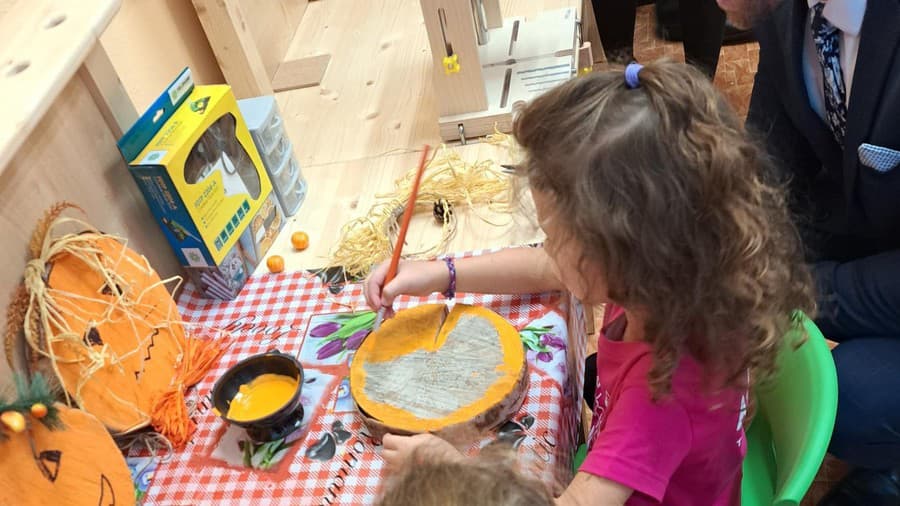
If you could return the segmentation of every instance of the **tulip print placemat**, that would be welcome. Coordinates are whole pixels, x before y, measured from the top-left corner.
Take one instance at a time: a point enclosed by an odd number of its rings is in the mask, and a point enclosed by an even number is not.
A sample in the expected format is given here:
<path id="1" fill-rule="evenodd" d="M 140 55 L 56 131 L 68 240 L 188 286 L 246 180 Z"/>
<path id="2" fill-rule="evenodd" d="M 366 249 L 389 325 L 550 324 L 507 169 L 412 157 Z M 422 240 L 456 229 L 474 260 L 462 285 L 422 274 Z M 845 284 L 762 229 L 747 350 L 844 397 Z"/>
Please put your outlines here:
<path id="1" fill-rule="evenodd" d="M 178 302 L 184 321 L 206 328 L 225 329 L 236 340 L 219 363 L 195 389 L 196 409 L 192 417 L 198 428 L 187 448 L 156 464 L 150 484 L 145 488 L 144 505 L 179 505 L 260 504 L 272 505 L 370 504 L 378 499 L 384 471 L 380 445 L 375 443 L 354 410 L 347 377 L 353 353 L 374 322 L 374 314 L 365 310 L 361 284 L 340 285 L 341 276 L 333 272 L 319 273 L 298 272 L 252 277 L 235 301 L 212 301 L 203 298 L 188 284 Z M 567 294 L 550 293 L 525 296 L 459 294 L 459 302 L 488 307 L 510 321 L 520 332 L 529 364 L 529 390 L 521 410 L 511 419 L 469 449 L 470 455 L 489 444 L 509 444 L 515 448 L 523 469 L 557 488 L 568 482 L 579 426 L 584 350 L 584 311 Z M 305 414 L 300 428 L 285 438 L 265 444 L 252 443 L 241 428 L 227 425 L 211 410 L 210 393 L 216 379 L 240 359 L 274 349 L 297 356 L 306 371 L 301 395 Z M 439 295 L 427 298 L 398 298 L 395 310 L 440 300 Z"/>

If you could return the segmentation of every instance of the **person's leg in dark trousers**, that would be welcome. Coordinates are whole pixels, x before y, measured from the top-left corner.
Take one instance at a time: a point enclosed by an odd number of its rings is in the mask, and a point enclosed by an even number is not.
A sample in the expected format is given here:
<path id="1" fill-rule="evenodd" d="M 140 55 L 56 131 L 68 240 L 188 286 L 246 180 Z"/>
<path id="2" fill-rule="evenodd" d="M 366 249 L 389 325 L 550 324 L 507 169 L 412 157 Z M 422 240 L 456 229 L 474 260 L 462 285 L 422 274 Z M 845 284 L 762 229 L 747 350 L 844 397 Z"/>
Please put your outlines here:
<path id="1" fill-rule="evenodd" d="M 680 0 L 679 7 L 686 60 L 706 72 L 710 77 L 714 77 L 722 42 L 726 16 L 714 0 Z M 592 0 L 598 30 L 607 60 L 618 63 L 628 63 L 634 59 L 633 52 L 636 0 Z"/>
<path id="2" fill-rule="evenodd" d="M 815 321 L 825 336 L 840 343 L 833 351 L 838 379 L 838 412 L 829 452 L 858 468 L 833 489 L 820 504 L 830 506 L 868 505 L 873 506 L 900 504 L 900 406 L 900 275 L 900 254 L 886 253 L 843 264 L 832 262 L 821 262 L 812 266 L 817 285 L 820 316 Z"/>
<path id="3" fill-rule="evenodd" d="M 679 6 L 685 56 L 687 62 L 693 64 L 705 72 L 712 79 L 715 75 L 722 43 L 726 19 L 726 15 L 718 6 L 715 0 L 679 0 Z"/>
<path id="4" fill-rule="evenodd" d="M 835 348 L 833 354 L 838 372 L 838 412 L 830 448 L 831 453 L 854 466 L 884 470 L 900 466 L 900 338 L 859 338 L 842 343 Z"/>
<path id="5" fill-rule="evenodd" d="M 819 506 L 895 506 L 900 503 L 900 407 L 900 338 L 894 337 L 877 338 L 857 338 L 842 342 L 833 351 L 838 377 L 838 411 L 829 452 L 856 467 L 819 502 Z"/>
<path id="6" fill-rule="evenodd" d="M 608 61 L 618 63 L 628 63 L 634 59 L 633 52 L 633 45 L 637 0 L 592 0 L 592 3 L 598 30 L 604 52 Z"/>

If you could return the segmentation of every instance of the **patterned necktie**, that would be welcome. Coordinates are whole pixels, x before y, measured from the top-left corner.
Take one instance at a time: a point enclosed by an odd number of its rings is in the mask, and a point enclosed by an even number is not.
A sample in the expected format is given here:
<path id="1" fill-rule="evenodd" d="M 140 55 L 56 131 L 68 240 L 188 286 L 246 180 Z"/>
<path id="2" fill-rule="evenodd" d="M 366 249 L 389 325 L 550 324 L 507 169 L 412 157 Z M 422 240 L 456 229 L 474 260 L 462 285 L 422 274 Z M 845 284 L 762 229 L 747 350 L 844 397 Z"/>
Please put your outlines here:
<path id="1" fill-rule="evenodd" d="M 825 4 L 819 3 L 813 6 L 814 12 L 811 23 L 812 33 L 817 51 L 818 60 L 822 69 L 826 118 L 829 126 L 838 144 L 843 146 L 846 128 L 847 109 L 845 103 L 846 91 L 840 61 L 840 47 L 839 43 L 840 31 L 835 27 L 822 15 Z"/>

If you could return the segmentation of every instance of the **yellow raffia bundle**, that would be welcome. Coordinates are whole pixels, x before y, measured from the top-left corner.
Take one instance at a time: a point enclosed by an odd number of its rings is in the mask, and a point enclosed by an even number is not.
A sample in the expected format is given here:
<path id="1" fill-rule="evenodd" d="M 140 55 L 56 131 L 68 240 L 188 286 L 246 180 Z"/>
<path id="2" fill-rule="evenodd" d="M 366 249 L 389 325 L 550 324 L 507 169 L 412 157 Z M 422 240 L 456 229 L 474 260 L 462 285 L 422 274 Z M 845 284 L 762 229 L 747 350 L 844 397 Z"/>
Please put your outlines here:
<path id="1" fill-rule="evenodd" d="M 435 243 L 419 251 L 404 251 L 404 258 L 429 258 L 445 252 L 457 229 L 457 214 L 452 209 L 466 208 L 484 222 L 497 226 L 504 225 L 493 221 L 480 212 L 480 207 L 495 213 L 511 213 L 513 209 L 512 176 L 492 160 L 466 162 L 453 150 L 442 145 L 427 165 L 420 186 L 414 213 L 432 214 L 436 202 L 443 206 L 441 238 Z M 373 265 L 390 257 L 402 214 L 411 191 L 415 170 L 411 170 L 397 181 L 393 192 L 379 196 L 367 214 L 349 222 L 342 227 L 340 240 L 330 255 L 330 265 L 342 266 L 347 277 L 354 278 L 365 276 Z M 514 151 L 516 147 L 509 136 L 497 132 L 485 138 L 486 142 Z"/>
<path id="2" fill-rule="evenodd" d="M 184 390 L 201 379 L 222 353 L 228 342 L 221 339 L 199 339 L 186 335 L 179 313 L 165 285 L 180 282 L 179 276 L 162 280 L 146 259 L 129 248 L 121 238 L 99 232 L 87 222 L 60 215 L 75 205 L 63 203 L 50 209 L 36 227 L 30 246 L 32 259 L 26 265 L 23 283 L 8 311 L 6 349 L 12 350 L 14 341 L 23 334 L 30 368 L 50 369 L 63 387 L 66 402 L 94 414 L 115 434 L 127 434 L 151 424 L 178 448 L 186 443 L 193 429 L 185 405 Z M 77 231 L 63 234 L 62 229 Z"/>

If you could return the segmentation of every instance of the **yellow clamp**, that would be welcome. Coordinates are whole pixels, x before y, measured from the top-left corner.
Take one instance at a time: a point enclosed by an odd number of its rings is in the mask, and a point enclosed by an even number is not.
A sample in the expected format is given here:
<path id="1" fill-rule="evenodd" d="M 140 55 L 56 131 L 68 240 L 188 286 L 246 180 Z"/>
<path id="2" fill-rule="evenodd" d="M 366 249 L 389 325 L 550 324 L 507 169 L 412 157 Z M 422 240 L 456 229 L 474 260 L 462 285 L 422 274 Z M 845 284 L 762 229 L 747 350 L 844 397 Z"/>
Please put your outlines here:
<path id="1" fill-rule="evenodd" d="M 445 74 L 448 75 L 460 72 L 460 66 L 457 54 L 454 54 L 450 56 L 445 56 L 443 59 L 443 66 Z"/>
<path id="2" fill-rule="evenodd" d="M 592 72 L 593 69 L 592 66 L 587 66 L 589 67 L 584 67 L 580 69 L 579 68 L 578 75 L 580 76 L 584 76 Z"/>

